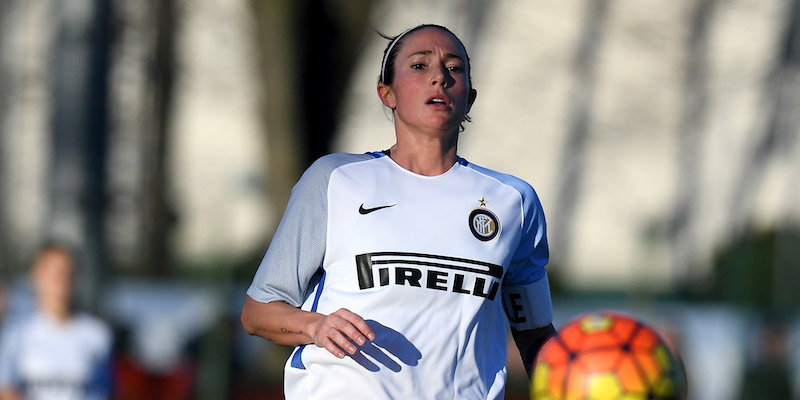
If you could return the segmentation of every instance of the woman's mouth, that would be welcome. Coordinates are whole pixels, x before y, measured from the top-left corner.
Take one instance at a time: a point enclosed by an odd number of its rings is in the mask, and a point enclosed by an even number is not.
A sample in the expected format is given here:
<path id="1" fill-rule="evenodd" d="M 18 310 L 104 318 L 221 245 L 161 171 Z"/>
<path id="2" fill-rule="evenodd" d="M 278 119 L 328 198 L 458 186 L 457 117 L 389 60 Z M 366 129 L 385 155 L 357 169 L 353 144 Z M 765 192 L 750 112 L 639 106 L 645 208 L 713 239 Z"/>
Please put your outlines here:
<path id="1" fill-rule="evenodd" d="M 442 105 L 449 105 L 449 102 L 445 95 L 437 94 L 435 95 L 430 97 L 427 102 L 426 104 L 433 105 L 441 104 Z"/>

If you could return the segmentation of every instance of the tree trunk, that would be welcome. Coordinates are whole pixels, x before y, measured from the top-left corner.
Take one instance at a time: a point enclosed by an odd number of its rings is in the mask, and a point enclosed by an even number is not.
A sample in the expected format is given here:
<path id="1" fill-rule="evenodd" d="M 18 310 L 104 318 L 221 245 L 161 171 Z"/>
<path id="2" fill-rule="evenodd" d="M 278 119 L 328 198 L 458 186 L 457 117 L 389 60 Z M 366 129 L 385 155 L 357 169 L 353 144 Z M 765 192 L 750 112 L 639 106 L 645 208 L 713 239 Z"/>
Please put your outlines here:
<path id="1" fill-rule="evenodd" d="M 554 258 L 563 260 L 570 252 L 574 214 L 579 204 L 589 138 L 591 130 L 594 94 L 596 82 L 596 59 L 603 40 L 603 33 L 608 14 L 609 0 L 588 0 L 579 41 L 573 66 L 574 78 L 568 105 L 568 130 L 562 146 L 559 164 L 560 175 L 552 221 L 556 229 L 552 229 L 551 242 L 557 244 L 554 248 Z"/>
<path id="2" fill-rule="evenodd" d="M 110 4 L 108 0 L 56 2 L 58 32 L 54 52 L 52 90 L 53 101 L 51 179 L 50 183 L 50 214 L 47 230 L 49 239 L 75 246 L 80 263 L 77 298 L 82 305 L 93 309 L 97 297 L 101 276 L 106 265 L 103 225 L 105 205 L 106 106 L 109 41 Z"/>
<path id="3" fill-rule="evenodd" d="M 149 276 L 166 276 L 174 262 L 169 246 L 170 230 L 174 224 L 174 214 L 168 200 L 168 189 L 167 159 L 169 152 L 169 135 L 171 127 L 170 120 L 173 103 L 173 95 L 175 68 L 175 35 L 177 20 L 175 0 L 154 0 L 150 2 L 155 19 L 155 38 L 154 58 L 152 62 L 152 103 L 146 114 L 151 116 L 154 129 L 146 135 L 145 145 L 146 163 L 145 181 L 144 236 L 144 272 Z"/>
<path id="4" fill-rule="evenodd" d="M 707 117 L 708 95 L 706 86 L 708 70 L 708 47 L 710 26 L 713 19 L 716 0 L 700 0 L 691 16 L 689 34 L 686 44 L 687 48 L 681 116 L 678 146 L 678 178 L 677 199 L 673 211 L 670 231 L 672 242 L 672 265 L 673 279 L 678 283 L 687 283 L 698 277 L 692 275 L 696 261 L 697 234 L 696 217 L 698 200 L 703 195 L 699 179 L 700 175 L 701 140 Z"/>

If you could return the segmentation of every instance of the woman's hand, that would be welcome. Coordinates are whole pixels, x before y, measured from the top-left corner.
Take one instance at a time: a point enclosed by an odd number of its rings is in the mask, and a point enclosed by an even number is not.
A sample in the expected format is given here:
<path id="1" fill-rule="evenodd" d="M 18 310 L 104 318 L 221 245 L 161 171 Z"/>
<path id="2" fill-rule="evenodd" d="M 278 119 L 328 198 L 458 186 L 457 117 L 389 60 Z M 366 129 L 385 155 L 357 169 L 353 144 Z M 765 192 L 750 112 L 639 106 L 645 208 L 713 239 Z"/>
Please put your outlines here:
<path id="1" fill-rule="evenodd" d="M 241 316 L 241 321 L 245 331 L 252 335 L 260 336 L 278 345 L 293 346 L 312 343 L 327 350 L 338 358 L 343 358 L 347 354 L 355 354 L 357 347 L 364 344 L 369 340 L 375 340 L 375 333 L 361 316 L 343 308 L 329 315 L 305 311 L 281 301 L 261 303 L 246 296 Z"/>
<path id="2" fill-rule="evenodd" d="M 341 308 L 335 312 L 320 318 L 315 327 L 313 337 L 313 341 L 316 346 L 324 348 L 340 359 L 345 357 L 345 351 L 351 355 L 355 354 L 357 350 L 356 345 L 361 346 L 365 344 L 368 340 L 374 340 L 375 336 L 373 331 L 362 317 L 344 308 Z"/>

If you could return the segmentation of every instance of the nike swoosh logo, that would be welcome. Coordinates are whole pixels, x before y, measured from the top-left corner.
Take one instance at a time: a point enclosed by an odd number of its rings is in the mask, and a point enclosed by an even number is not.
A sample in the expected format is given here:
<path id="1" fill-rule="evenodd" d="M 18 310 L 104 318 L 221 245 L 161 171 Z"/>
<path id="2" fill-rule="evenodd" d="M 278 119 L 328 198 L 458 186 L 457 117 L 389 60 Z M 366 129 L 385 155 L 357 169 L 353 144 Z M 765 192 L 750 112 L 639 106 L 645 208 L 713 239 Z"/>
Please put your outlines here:
<path id="1" fill-rule="evenodd" d="M 361 215 L 365 215 L 378 210 L 395 206 L 397 204 L 385 205 L 372 208 L 364 208 L 364 204 L 362 202 L 362 204 L 359 208 L 359 212 Z"/>

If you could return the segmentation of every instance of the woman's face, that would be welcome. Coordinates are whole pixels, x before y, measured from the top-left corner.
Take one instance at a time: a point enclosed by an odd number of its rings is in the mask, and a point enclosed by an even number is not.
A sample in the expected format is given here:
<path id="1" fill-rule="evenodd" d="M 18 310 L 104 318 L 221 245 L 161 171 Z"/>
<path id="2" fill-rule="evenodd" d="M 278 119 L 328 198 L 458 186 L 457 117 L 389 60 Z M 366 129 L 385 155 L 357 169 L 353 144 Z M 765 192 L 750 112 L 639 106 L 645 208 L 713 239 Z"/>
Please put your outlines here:
<path id="1" fill-rule="evenodd" d="M 435 28 L 423 28 L 404 37 L 395 61 L 395 73 L 393 82 L 389 87 L 381 82 L 377 88 L 383 103 L 394 110 L 396 128 L 420 132 L 436 132 L 447 134 L 457 133 L 460 124 L 474 101 L 476 93 L 469 85 L 466 53 L 462 45 L 451 33 Z"/>
<path id="2" fill-rule="evenodd" d="M 69 254 L 59 251 L 49 251 L 41 256 L 34 268 L 33 275 L 35 287 L 40 301 L 46 304 L 64 305 L 68 305 L 72 296 L 73 280 L 73 261 Z"/>

